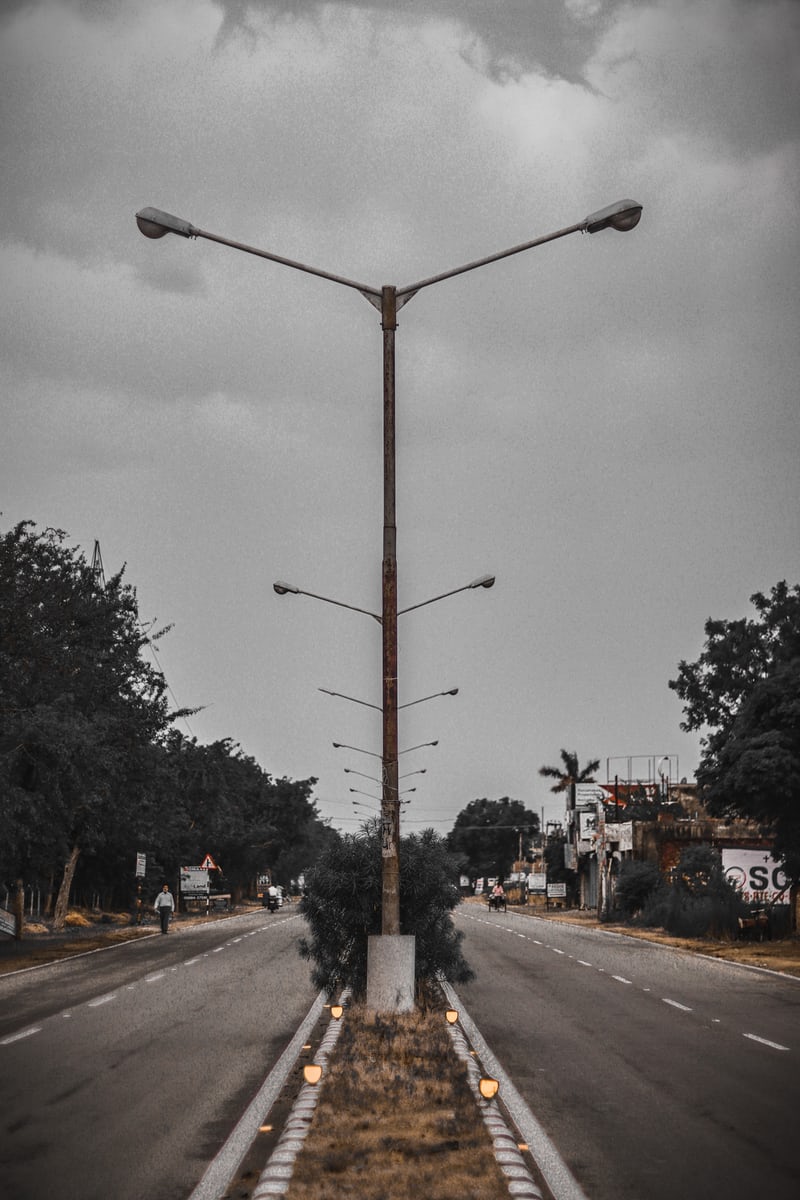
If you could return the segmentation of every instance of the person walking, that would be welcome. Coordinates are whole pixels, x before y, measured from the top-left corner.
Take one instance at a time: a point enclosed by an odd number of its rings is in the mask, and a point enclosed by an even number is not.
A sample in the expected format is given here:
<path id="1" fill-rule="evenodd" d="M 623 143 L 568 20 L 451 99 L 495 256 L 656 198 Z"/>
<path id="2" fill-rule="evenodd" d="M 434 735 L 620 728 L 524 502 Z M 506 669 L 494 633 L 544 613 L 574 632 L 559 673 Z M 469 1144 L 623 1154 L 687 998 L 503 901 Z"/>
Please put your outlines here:
<path id="1" fill-rule="evenodd" d="M 157 895 L 154 906 L 156 913 L 159 915 L 161 924 L 161 933 L 165 935 L 168 931 L 168 926 L 171 915 L 174 910 L 174 899 L 170 891 L 167 883 L 164 883 L 162 891 Z"/>

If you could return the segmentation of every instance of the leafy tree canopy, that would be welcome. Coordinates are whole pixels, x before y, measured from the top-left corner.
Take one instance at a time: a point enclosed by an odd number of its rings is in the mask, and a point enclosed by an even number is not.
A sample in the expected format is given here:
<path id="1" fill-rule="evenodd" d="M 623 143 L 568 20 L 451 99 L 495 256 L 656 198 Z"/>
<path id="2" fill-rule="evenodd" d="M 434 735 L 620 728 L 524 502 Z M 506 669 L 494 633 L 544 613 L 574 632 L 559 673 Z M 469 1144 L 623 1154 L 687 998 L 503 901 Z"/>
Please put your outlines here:
<path id="1" fill-rule="evenodd" d="M 769 598 L 757 592 L 751 599 L 758 615 L 755 619 L 709 620 L 705 624 L 706 644 L 696 663 L 680 662 L 679 675 L 668 684 L 684 700 L 684 730 L 709 730 L 702 740 L 703 755 L 696 775 L 710 811 L 716 815 L 745 817 L 765 823 L 775 831 L 775 855 L 784 859 L 793 878 L 800 873 L 800 610 L 800 587 L 781 582 L 772 588 Z"/>
<path id="2" fill-rule="evenodd" d="M 314 961 L 312 980 L 330 993 L 336 986 L 349 985 L 358 998 L 366 989 L 367 938 L 381 931 L 382 864 L 380 822 L 368 822 L 357 835 L 345 835 L 335 848 L 324 852 L 307 878 L 307 891 L 300 908 L 308 920 L 310 937 L 301 941 L 301 954 Z M 401 838 L 399 849 L 400 885 L 400 916 L 402 933 L 416 936 L 415 967 L 417 982 L 435 979 L 441 973 L 454 982 L 465 982 L 474 977 L 461 952 L 462 933 L 453 927 L 451 913 L 461 899 L 454 877 L 458 869 L 442 838 L 431 830 Z"/>
<path id="3" fill-rule="evenodd" d="M 28 520 L 0 536 L 0 879 L 62 879 L 55 917 L 64 916 L 73 877 L 84 889 L 127 895 L 133 883 L 134 852 L 143 850 L 162 878 L 210 853 L 221 863 L 229 886 L 245 887 L 258 871 L 269 868 L 279 881 L 290 882 L 339 836 L 319 818 L 311 793 L 316 780 L 273 779 L 229 738 L 204 746 L 182 736 L 171 724 L 190 711 L 169 712 L 165 679 L 141 654 L 162 633 L 147 633 L 139 621 L 135 590 L 118 574 L 104 583 L 58 529 L 39 531 Z"/>
<path id="4" fill-rule="evenodd" d="M 539 830 L 539 817 L 518 801 L 505 796 L 501 800 L 476 799 L 460 812 L 447 839 L 448 848 L 457 858 L 463 871 L 475 876 L 496 876 L 506 878 L 518 854 L 522 834 L 523 851 Z"/>
<path id="5" fill-rule="evenodd" d="M 33 523 L 27 520 L 0 536 L 0 787 L 6 799 L 2 815 L 4 854 L 20 872 L 49 865 L 55 856 L 75 863 L 79 851 L 100 847 L 115 813 L 126 804 L 139 756 L 165 733 L 171 720 L 163 677 L 143 660 L 140 651 L 150 640 L 139 624 L 135 592 L 118 573 L 103 587 L 79 550 L 66 546 L 64 532 L 50 528 L 38 533 Z"/>

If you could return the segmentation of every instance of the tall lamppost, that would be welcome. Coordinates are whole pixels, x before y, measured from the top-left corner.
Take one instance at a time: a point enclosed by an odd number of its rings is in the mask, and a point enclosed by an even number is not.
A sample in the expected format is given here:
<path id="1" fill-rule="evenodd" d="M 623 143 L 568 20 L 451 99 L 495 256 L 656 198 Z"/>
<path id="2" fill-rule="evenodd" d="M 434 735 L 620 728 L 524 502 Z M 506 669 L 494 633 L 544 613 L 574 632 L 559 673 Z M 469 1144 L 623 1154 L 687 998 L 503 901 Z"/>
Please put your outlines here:
<path id="1" fill-rule="evenodd" d="M 397 558 L 395 427 L 395 338 L 398 311 L 423 288 L 574 233 L 595 233 L 609 227 L 626 233 L 639 223 L 643 206 L 627 198 L 610 205 L 565 228 L 402 287 L 387 285 L 378 288 L 200 229 L 184 219 L 149 206 L 135 214 L 140 233 L 155 240 L 170 233 L 187 238 L 203 238 L 330 281 L 361 293 L 380 313 L 383 338 L 383 458 L 382 653 L 383 775 L 382 828 L 382 935 L 392 940 L 400 938 L 399 863 L 398 745 Z M 414 982 L 413 939 L 405 948 L 388 940 L 380 947 L 373 938 L 369 949 L 375 953 L 373 1006 L 402 1011 L 414 1006 Z M 368 977 L 368 1004 L 370 1000 L 370 981 Z"/>

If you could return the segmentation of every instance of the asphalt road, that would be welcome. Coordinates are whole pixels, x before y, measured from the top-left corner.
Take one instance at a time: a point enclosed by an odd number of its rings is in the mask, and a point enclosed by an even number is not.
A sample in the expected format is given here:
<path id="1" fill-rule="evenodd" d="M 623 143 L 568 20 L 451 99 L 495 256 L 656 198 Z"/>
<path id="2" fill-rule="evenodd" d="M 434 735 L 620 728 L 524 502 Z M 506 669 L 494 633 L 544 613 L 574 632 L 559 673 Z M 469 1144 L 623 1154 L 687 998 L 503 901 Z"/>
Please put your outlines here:
<path id="1" fill-rule="evenodd" d="M 478 978 L 456 990 L 470 1015 L 590 1200 L 708 1200 L 709 1196 L 737 1200 L 800 1195 L 800 1150 L 796 1118 L 800 1108 L 800 982 L 612 934 L 515 914 L 490 914 L 484 906 L 466 905 L 457 910 L 456 923 L 466 934 L 464 951 Z"/>
<path id="2" fill-rule="evenodd" d="M 272 914 L 261 912 L 173 932 L 0 979 L 0 1195 L 21 1200 L 180 1200 L 190 1193 L 310 1009 L 316 994 L 310 982 L 310 965 L 298 957 L 296 943 L 305 926 L 291 909 Z"/>

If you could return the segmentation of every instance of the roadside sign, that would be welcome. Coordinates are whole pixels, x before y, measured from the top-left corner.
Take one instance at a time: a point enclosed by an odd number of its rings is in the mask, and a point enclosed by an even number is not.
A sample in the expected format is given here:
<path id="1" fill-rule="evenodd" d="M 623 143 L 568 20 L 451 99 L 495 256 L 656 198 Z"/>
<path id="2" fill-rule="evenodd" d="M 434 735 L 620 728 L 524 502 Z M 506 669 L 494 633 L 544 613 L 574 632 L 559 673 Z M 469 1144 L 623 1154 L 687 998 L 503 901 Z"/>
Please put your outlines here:
<path id="1" fill-rule="evenodd" d="M 548 898 L 566 898 L 566 885 L 565 881 L 560 883 L 547 883 L 547 894 Z"/>
<path id="2" fill-rule="evenodd" d="M 201 869 L 208 870 L 215 870 L 219 869 L 210 854 L 206 854 L 200 866 Z"/>
<path id="3" fill-rule="evenodd" d="M 136 857 L 136 866 L 135 877 L 145 877 L 146 873 L 146 854 L 141 852 L 137 852 Z"/>
<path id="4" fill-rule="evenodd" d="M 203 867 L 189 867 L 180 867 L 180 892 L 185 896 L 208 896 L 210 890 L 209 871 Z"/>

